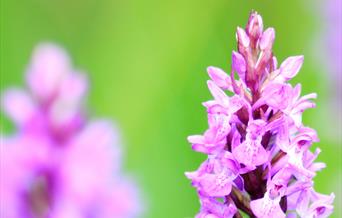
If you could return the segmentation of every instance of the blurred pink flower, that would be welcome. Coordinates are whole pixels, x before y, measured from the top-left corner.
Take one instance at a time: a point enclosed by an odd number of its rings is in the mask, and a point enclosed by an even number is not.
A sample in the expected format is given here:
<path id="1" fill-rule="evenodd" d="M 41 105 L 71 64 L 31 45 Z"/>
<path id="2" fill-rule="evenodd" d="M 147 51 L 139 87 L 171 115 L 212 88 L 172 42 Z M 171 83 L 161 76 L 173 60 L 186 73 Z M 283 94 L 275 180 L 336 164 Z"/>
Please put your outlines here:
<path id="1" fill-rule="evenodd" d="M 342 68 L 342 61 L 341 63 L 342 55 L 342 2 L 339 0 L 328 0 L 320 3 L 319 8 L 321 12 L 321 17 L 324 23 L 323 25 L 322 38 L 323 42 L 322 47 L 324 47 L 320 51 L 325 64 L 329 71 L 333 74 L 335 79 L 333 82 L 337 82 L 340 87 L 342 84 L 341 78 Z"/>
<path id="2" fill-rule="evenodd" d="M 122 175 L 121 168 L 121 152 L 118 131 L 108 120 L 97 120 L 89 121 L 82 108 L 87 90 L 87 80 L 85 75 L 72 69 L 70 58 L 63 49 L 51 44 L 41 44 L 34 51 L 32 59 L 27 71 L 27 81 L 30 92 L 14 88 L 8 90 L 3 94 L 2 105 L 5 112 L 14 122 L 18 130 L 13 136 L 1 136 L 1 150 L 0 155 L 1 165 L 0 194 L 0 216 L 5 218 L 40 217 L 58 218 L 99 217 L 103 218 L 116 217 L 120 218 L 137 216 L 141 211 L 137 187 L 132 180 Z"/>

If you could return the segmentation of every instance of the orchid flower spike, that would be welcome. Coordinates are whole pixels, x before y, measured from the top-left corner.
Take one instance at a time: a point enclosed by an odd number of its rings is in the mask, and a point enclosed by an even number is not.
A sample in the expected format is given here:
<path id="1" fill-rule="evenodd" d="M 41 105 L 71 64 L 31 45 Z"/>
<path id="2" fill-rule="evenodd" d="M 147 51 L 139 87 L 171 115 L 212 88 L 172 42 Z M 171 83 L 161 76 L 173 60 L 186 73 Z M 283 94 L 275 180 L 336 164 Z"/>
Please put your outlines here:
<path id="1" fill-rule="evenodd" d="M 209 128 L 201 135 L 188 136 L 188 140 L 192 145 L 193 150 L 209 155 L 196 172 L 189 172 L 185 175 L 192 181 L 192 185 L 197 189 L 201 204 L 201 208 L 196 217 L 212 217 L 219 218 L 242 217 L 242 213 L 259 218 L 288 217 L 319 218 L 328 217 L 332 212 L 334 195 L 325 195 L 315 192 L 313 188 L 313 178 L 317 172 L 325 167 L 325 163 L 318 163 L 314 162 L 320 152 L 319 148 L 313 154 L 310 150 L 311 145 L 318 140 L 316 132 L 302 123 L 302 113 L 307 109 L 316 105 L 310 100 L 317 97 L 315 93 L 310 94 L 300 97 L 301 85 L 293 86 L 287 82 L 299 73 L 304 60 L 304 56 L 295 56 L 287 58 L 278 66 L 276 58 L 273 54 L 272 49 L 275 38 L 275 30 L 271 28 L 264 29 L 262 18 L 257 12 L 251 12 L 246 28 L 237 27 L 237 51 L 233 51 L 230 75 L 226 74 L 223 70 L 216 67 L 208 67 L 209 78 L 208 87 L 214 99 L 202 104 L 207 108 Z M 238 79 L 233 76 L 236 72 Z"/>

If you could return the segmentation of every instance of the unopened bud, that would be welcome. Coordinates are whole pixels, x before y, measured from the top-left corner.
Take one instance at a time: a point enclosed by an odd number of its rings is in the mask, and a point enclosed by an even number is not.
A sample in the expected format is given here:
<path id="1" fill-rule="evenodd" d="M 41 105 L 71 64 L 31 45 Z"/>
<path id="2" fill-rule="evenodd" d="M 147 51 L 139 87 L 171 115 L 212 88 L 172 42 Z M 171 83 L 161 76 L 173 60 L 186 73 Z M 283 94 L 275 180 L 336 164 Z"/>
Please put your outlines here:
<path id="1" fill-rule="evenodd" d="M 233 51 L 232 54 L 232 69 L 237 72 L 240 78 L 244 81 L 245 79 L 246 66 L 246 62 L 244 58 L 240 53 Z"/>
<path id="2" fill-rule="evenodd" d="M 275 32 L 273 28 L 267 28 L 264 33 L 263 33 L 261 38 L 259 44 L 261 50 L 271 50 L 272 48 L 275 37 Z"/>
<path id="3" fill-rule="evenodd" d="M 263 22 L 261 16 L 256 12 L 252 12 L 250 15 L 246 28 L 247 33 L 249 36 L 251 38 L 256 41 L 262 34 L 263 30 Z"/>
<path id="4" fill-rule="evenodd" d="M 237 38 L 239 46 L 248 47 L 250 42 L 249 38 L 247 34 L 244 29 L 243 29 L 239 27 L 237 29 Z"/>

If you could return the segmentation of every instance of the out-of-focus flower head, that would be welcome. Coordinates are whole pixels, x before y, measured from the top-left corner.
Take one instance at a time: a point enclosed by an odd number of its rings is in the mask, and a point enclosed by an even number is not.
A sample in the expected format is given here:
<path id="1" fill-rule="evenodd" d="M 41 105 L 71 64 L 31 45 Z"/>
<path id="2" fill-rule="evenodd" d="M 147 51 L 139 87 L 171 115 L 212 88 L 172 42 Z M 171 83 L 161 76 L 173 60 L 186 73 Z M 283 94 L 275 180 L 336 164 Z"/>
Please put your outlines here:
<path id="1" fill-rule="evenodd" d="M 317 35 L 313 41 L 312 46 L 314 49 L 313 53 L 317 60 L 318 65 L 317 66 L 325 70 L 320 70 L 321 77 L 328 82 L 328 95 L 326 96 L 326 100 L 322 106 L 327 112 L 325 113 L 333 113 L 335 116 L 329 116 L 321 121 L 327 121 L 327 123 L 342 119 L 342 44 L 342 1 L 338 0 L 329 0 L 325 1 L 316 1 L 313 5 L 315 9 L 314 13 L 321 25 Z M 337 122 L 332 128 L 326 128 L 325 137 L 329 138 L 333 143 L 337 145 L 341 144 L 342 136 L 342 122 Z"/>
<path id="2" fill-rule="evenodd" d="M 323 2 L 319 2 L 318 6 L 320 11 L 318 14 L 323 21 L 323 30 L 321 33 L 321 42 L 320 53 L 323 55 L 320 58 L 324 61 L 321 61 L 332 75 L 331 77 L 334 78 L 335 82 L 340 86 L 342 85 L 341 77 L 342 69 L 342 61 L 341 63 L 342 55 L 342 2 L 338 0 L 330 0 Z"/>
<path id="3" fill-rule="evenodd" d="M 313 188 L 313 178 L 319 170 L 325 167 L 324 163 L 313 162 L 321 151 L 317 149 L 313 154 L 309 149 L 312 143 L 319 141 L 315 130 L 304 126 L 302 122 L 302 113 L 307 109 L 315 106 L 311 99 L 316 98 L 316 94 L 312 93 L 301 97 L 301 84 L 293 86 L 287 82 L 298 73 L 304 60 L 303 56 L 295 56 L 287 58 L 278 67 L 277 60 L 272 51 L 275 34 L 274 28 L 263 29 L 263 22 L 261 16 L 256 12 L 252 12 L 245 29 L 238 27 L 236 35 L 237 39 L 237 51 L 233 51 L 231 71 L 230 76 L 217 67 L 208 67 L 208 73 L 211 79 L 207 84 L 214 99 L 203 103 L 207 110 L 209 127 L 203 135 L 188 136 L 188 140 L 194 150 L 208 155 L 208 159 L 194 172 L 187 172 L 186 176 L 192 181 L 192 185 L 197 189 L 201 204 L 201 209 L 197 217 L 212 217 L 219 218 L 242 217 L 241 212 L 253 217 L 265 218 L 282 217 L 326 217 L 332 214 L 334 194 L 328 196 L 317 193 Z M 225 91 L 229 91 L 233 95 L 228 95 Z"/>
<path id="4" fill-rule="evenodd" d="M 111 122 L 104 120 L 89 120 L 83 108 L 84 100 L 88 88 L 86 75 L 74 70 L 69 57 L 64 50 L 53 44 L 42 44 L 35 48 L 26 74 L 29 91 L 16 88 L 9 89 L 4 92 L 2 98 L 2 106 L 4 111 L 13 121 L 17 128 L 17 132 L 10 136 L 1 136 L 1 150 L 0 155 L 1 167 L 0 190 L 0 216 L 5 218 L 30 217 L 44 218 L 111 217 L 135 217 L 140 214 L 141 210 L 137 188 L 133 180 L 122 174 L 121 169 L 121 153 L 119 131 Z"/>

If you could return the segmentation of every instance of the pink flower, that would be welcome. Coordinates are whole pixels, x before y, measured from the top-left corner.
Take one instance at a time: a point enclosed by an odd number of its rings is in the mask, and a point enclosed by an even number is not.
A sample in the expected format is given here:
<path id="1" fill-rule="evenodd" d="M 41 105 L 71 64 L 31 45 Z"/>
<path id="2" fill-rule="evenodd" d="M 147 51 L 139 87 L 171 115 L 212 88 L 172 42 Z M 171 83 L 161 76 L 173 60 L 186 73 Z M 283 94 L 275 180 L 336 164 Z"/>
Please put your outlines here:
<path id="1" fill-rule="evenodd" d="M 17 126 L 18 130 L 12 137 L 2 137 L 1 150 L 0 209 L 1 217 L 49 217 L 54 218 L 101 217 L 134 217 L 140 214 L 140 204 L 136 185 L 121 172 L 121 151 L 118 131 L 109 121 L 101 120 L 89 121 L 83 107 L 88 82 L 85 75 L 77 72 L 73 69 L 69 58 L 64 50 L 52 44 L 41 44 L 34 51 L 32 59 L 27 71 L 27 80 L 30 92 L 18 89 L 10 89 L 4 93 L 2 100 L 2 106 L 4 110 Z"/>
<path id="2" fill-rule="evenodd" d="M 274 184 L 271 181 L 267 186 L 267 190 L 263 198 L 251 201 L 251 208 L 255 216 L 265 218 L 272 218 L 274 217 L 285 218 L 285 214 L 282 210 L 280 205 L 280 201 L 283 196 L 284 196 L 284 192 L 281 189 L 285 188 L 280 185 Z"/>
<path id="3" fill-rule="evenodd" d="M 238 209 L 232 204 L 228 203 L 221 203 L 212 198 L 203 197 L 201 200 L 202 209 L 201 209 L 200 213 L 197 214 L 195 218 L 222 218 L 220 217 L 227 218 L 232 218 Z"/>
<path id="4" fill-rule="evenodd" d="M 207 110 L 209 127 L 203 135 L 190 136 L 188 140 L 192 145 L 193 150 L 207 154 L 208 158 L 197 171 L 186 174 L 198 192 L 201 203 L 201 210 L 197 217 L 241 217 L 240 211 L 245 213 L 251 217 L 265 218 L 282 217 L 296 217 L 296 213 L 303 217 L 324 217 L 330 214 L 333 209 L 332 203 L 333 197 L 328 198 L 308 191 L 313 188 L 313 178 L 317 172 L 325 167 L 324 163 L 314 162 L 320 152 L 319 148 L 313 153 L 309 150 L 312 144 L 318 141 L 318 137 L 313 129 L 304 126 L 302 122 L 302 113 L 307 109 L 316 105 L 310 100 L 317 97 L 315 93 L 301 96 L 301 85 L 292 86 L 287 82 L 297 75 L 303 63 L 304 57 L 300 56 L 289 57 L 278 67 L 276 58 L 273 54 L 272 49 L 275 37 L 275 32 L 274 28 L 268 28 L 264 31 L 261 16 L 255 12 L 251 12 L 246 29 L 237 28 L 237 34 L 238 52 L 233 51 L 232 58 L 231 74 L 227 75 L 220 68 L 208 67 L 208 74 L 212 80 L 208 80 L 208 87 L 214 99 L 203 103 Z M 309 198 L 312 203 L 298 203 L 303 198 Z M 238 208 L 232 211 L 226 215 L 227 208 Z M 239 78 L 235 78 L 235 72 Z M 227 90 L 231 95 L 226 94 Z"/>
<path id="5" fill-rule="evenodd" d="M 237 173 L 238 171 L 235 161 L 230 158 L 232 158 L 231 154 L 227 153 L 220 158 L 215 158 L 209 159 L 201 165 L 197 171 L 190 173 L 186 173 L 187 177 L 192 180 L 193 185 L 197 187 L 199 192 L 203 195 L 211 197 L 223 197 L 227 195 L 231 192 L 232 186 L 234 182 L 238 175 Z"/>

